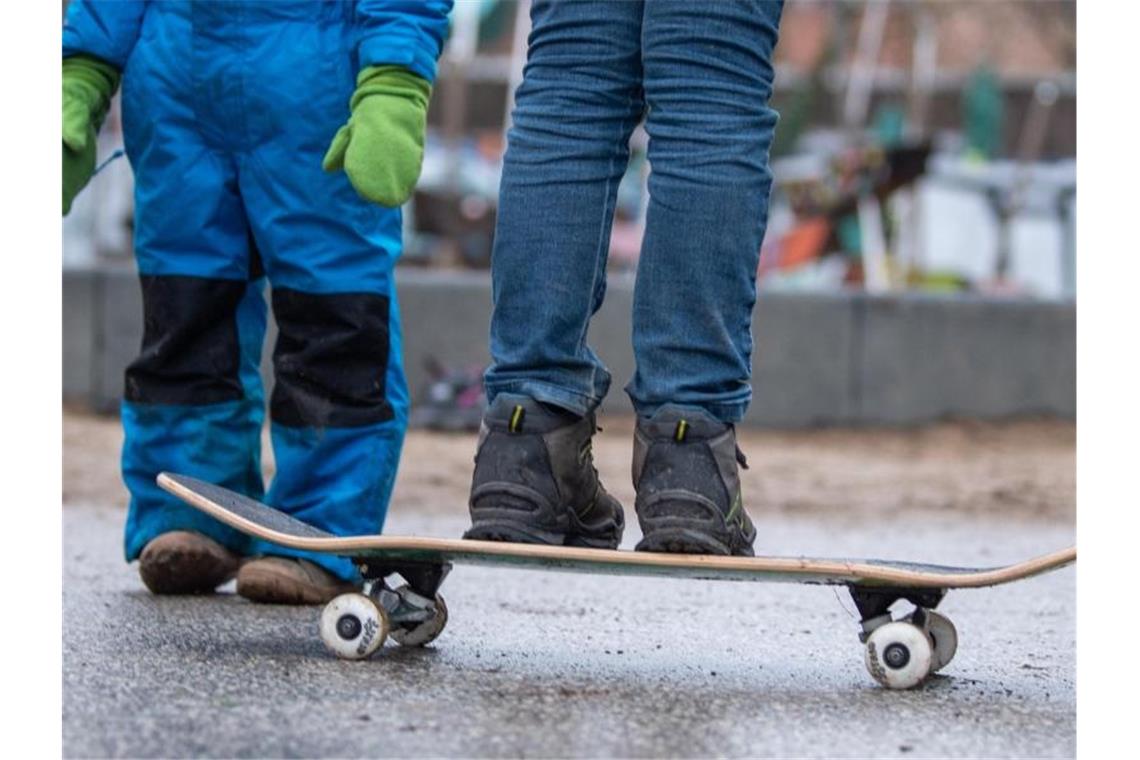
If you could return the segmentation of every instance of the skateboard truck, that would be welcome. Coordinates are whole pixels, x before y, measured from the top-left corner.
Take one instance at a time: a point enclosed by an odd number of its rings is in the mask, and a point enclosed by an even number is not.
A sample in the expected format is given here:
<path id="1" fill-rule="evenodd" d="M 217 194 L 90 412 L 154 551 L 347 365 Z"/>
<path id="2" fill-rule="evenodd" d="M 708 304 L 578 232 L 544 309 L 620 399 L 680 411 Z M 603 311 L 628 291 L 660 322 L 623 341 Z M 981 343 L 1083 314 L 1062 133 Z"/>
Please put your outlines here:
<path id="1" fill-rule="evenodd" d="M 891 620 L 889 608 L 899 600 L 905 600 L 914 605 L 916 609 L 912 616 L 924 616 L 926 611 L 934 609 L 945 596 L 947 590 L 926 588 L 881 588 L 854 586 L 848 586 L 849 592 L 860 614 L 862 631 L 860 638 L 864 643 L 872 631 Z"/>
<path id="2" fill-rule="evenodd" d="M 373 558 L 354 558 L 353 560 L 365 582 L 374 581 L 381 581 L 394 574 L 399 574 L 413 591 L 427 597 L 434 597 L 452 568 L 451 563 L 401 562 L 378 562 Z"/>
<path id="3" fill-rule="evenodd" d="M 320 618 L 320 635 L 327 647 L 340 657 L 348 659 L 363 659 L 375 652 L 389 636 L 399 645 L 420 647 L 428 644 L 441 634 L 448 620 L 447 607 L 438 589 L 451 569 L 452 564 L 406 561 L 378 563 L 372 558 L 352 558 L 363 578 L 362 591 L 341 594 L 326 605 Z M 389 585 L 387 579 L 394 575 L 400 576 L 406 583 L 394 588 Z"/>
<path id="4" fill-rule="evenodd" d="M 436 614 L 436 603 L 439 598 L 438 589 L 452 568 L 451 563 L 379 563 L 365 559 L 354 559 L 363 578 L 362 593 L 371 598 L 387 612 L 390 624 L 407 629 L 419 623 L 429 620 Z M 399 575 L 406 583 L 394 589 L 389 586 L 386 579 L 393 575 Z"/>
<path id="5" fill-rule="evenodd" d="M 849 585 L 848 589 L 861 617 L 861 631 L 859 638 L 864 645 L 865 665 L 874 679 L 891 688 L 909 688 L 949 664 L 957 650 L 957 632 L 949 618 L 934 610 L 947 593 L 944 588 L 869 587 Z M 890 607 L 902 599 L 914 605 L 914 611 L 897 620 L 891 618 Z"/>

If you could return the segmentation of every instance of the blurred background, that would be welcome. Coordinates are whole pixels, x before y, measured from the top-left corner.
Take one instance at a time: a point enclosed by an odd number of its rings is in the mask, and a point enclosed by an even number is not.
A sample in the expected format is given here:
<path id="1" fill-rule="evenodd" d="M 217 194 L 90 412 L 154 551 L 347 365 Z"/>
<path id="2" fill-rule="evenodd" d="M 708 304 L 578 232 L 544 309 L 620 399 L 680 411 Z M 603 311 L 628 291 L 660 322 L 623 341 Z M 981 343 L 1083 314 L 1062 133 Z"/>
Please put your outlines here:
<path id="1" fill-rule="evenodd" d="M 949 417 L 998 418 L 1043 414 L 1071 419 L 1075 413 L 1075 242 L 1076 14 L 1074 2 L 973 2 L 788 0 L 777 49 L 774 106 L 781 115 L 772 152 L 774 188 L 759 273 L 761 295 L 756 314 L 756 399 L 747 421 L 777 427 L 920 423 Z M 469 429 L 478 419 L 490 304 L 489 275 L 499 177 L 514 89 L 520 81 L 529 29 L 528 0 L 459 0 L 433 97 L 423 177 L 405 212 L 406 248 L 400 271 L 408 369 L 416 405 L 416 425 Z M 64 391 L 67 401 L 94 410 L 115 409 L 124 366 L 139 348 L 141 309 L 131 256 L 132 179 L 128 162 L 117 159 L 94 178 L 64 222 Z M 647 200 L 646 134 L 640 128 L 632 138 L 633 156 L 620 192 L 609 261 L 611 288 L 590 335 L 616 382 L 605 411 L 629 410 L 619 389 L 633 372 L 628 314 Z M 116 111 L 101 132 L 100 157 L 107 158 L 123 145 Z"/>

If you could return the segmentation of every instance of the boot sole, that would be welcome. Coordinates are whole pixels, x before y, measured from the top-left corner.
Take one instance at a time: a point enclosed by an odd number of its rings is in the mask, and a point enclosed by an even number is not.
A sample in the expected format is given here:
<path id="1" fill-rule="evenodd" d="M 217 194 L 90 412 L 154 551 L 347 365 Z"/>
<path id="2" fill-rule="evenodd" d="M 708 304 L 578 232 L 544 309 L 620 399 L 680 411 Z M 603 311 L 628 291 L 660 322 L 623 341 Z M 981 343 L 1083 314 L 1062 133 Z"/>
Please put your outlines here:
<path id="1" fill-rule="evenodd" d="M 615 550 L 620 542 L 620 538 L 595 538 L 582 534 L 562 533 L 538 530 L 526 524 L 497 521 L 493 523 L 478 523 L 463 534 L 464 540 L 477 540 L 514 543 L 561 546 L 561 545 L 608 550 Z"/>
<path id="2" fill-rule="evenodd" d="M 637 551 L 687 554 L 703 554 L 729 556 L 735 554 L 727 544 L 707 534 L 696 530 L 679 528 L 655 530 L 645 535 L 635 548 Z M 734 552 L 738 556 L 754 556 L 750 546 L 746 546 L 742 551 Z"/>
<path id="3" fill-rule="evenodd" d="M 620 536 L 616 538 L 592 538 L 588 536 L 580 534 L 569 534 L 564 541 L 565 546 L 609 550 L 616 550 L 620 542 Z"/>
<path id="4" fill-rule="evenodd" d="M 477 522 L 462 535 L 465 540 L 474 540 L 549 545 L 563 545 L 566 537 L 564 533 L 546 531 L 523 523 L 500 521 Z"/>

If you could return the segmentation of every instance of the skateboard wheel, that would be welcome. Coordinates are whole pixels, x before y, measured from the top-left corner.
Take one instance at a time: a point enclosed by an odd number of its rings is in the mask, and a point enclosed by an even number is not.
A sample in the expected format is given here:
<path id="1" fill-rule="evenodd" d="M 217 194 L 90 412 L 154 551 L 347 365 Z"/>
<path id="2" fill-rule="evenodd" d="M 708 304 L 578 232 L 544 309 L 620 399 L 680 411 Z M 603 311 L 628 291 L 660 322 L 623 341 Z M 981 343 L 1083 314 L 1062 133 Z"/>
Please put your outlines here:
<path id="1" fill-rule="evenodd" d="M 430 619 L 421 622 L 410 628 L 397 627 L 391 633 L 392 639 L 402 646 L 419 647 L 425 646 L 436 639 L 443 631 L 448 620 L 448 611 L 443 597 L 437 594 L 435 598 L 435 613 Z M 396 591 L 402 594 L 408 587 L 404 586 Z"/>
<path id="2" fill-rule="evenodd" d="M 931 641 L 923 630 L 908 622 L 898 621 L 885 624 L 874 630 L 867 639 L 864 650 L 866 667 L 873 678 L 885 687 L 893 689 L 909 689 L 921 683 L 931 671 L 933 652 Z"/>
<path id="3" fill-rule="evenodd" d="M 958 643 L 957 631 L 950 619 L 939 613 L 928 609 L 925 614 L 927 618 L 927 632 L 933 644 L 933 652 L 930 672 L 934 673 L 939 671 L 951 662 L 956 652 Z"/>
<path id="4" fill-rule="evenodd" d="M 365 659 L 381 647 L 389 631 L 389 620 L 386 612 L 369 597 L 359 593 L 347 593 L 336 597 L 323 608 L 320 621 L 320 635 L 326 647 L 338 657 L 346 659 Z"/>

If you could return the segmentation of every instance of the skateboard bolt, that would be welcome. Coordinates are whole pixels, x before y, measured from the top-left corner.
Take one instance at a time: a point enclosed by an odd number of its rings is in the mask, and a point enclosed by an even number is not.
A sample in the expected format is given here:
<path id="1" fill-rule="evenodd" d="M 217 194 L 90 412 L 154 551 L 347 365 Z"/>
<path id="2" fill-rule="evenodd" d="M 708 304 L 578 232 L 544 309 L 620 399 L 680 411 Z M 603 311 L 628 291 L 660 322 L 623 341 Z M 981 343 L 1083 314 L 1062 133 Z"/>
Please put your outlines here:
<path id="1" fill-rule="evenodd" d="M 899 669 L 907 665 L 910 659 L 910 654 L 909 650 L 905 645 L 898 643 L 892 643 L 886 647 L 883 653 L 883 659 L 887 665 L 893 669 Z"/>
<path id="2" fill-rule="evenodd" d="M 343 615 L 337 621 L 336 628 L 338 635 L 345 640 L 353 640 L 358 637 L 362 629 L 361 621 L 354 615 Z"/>

